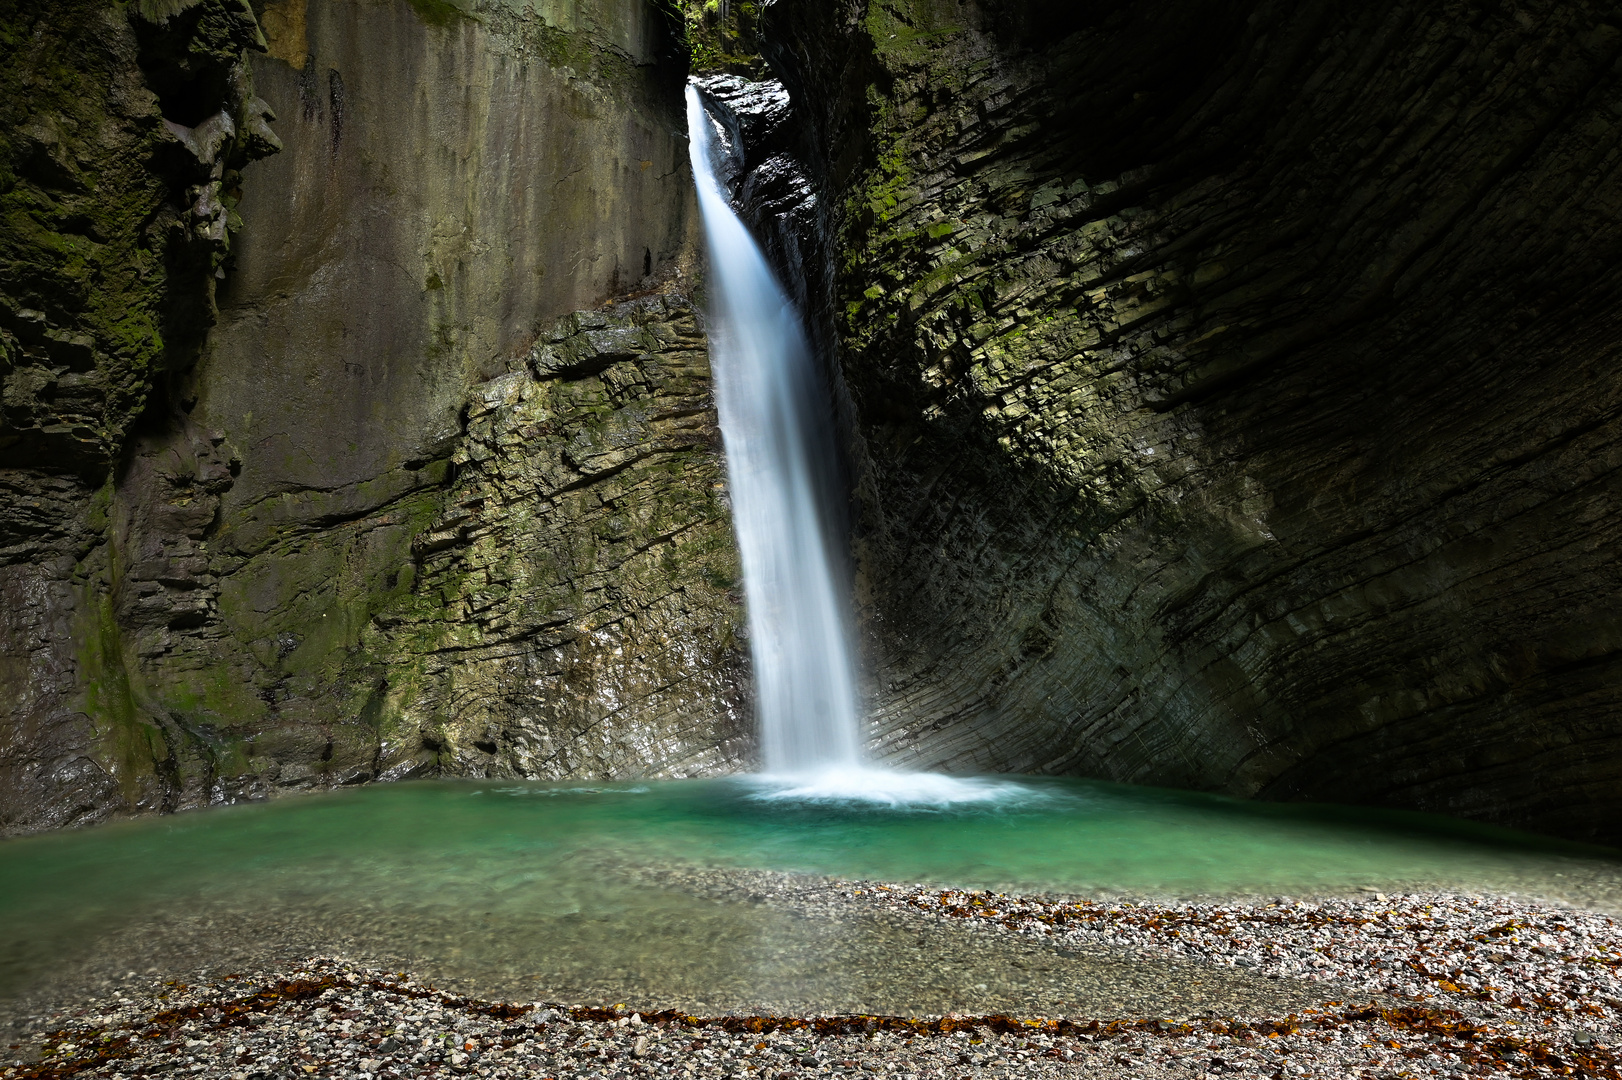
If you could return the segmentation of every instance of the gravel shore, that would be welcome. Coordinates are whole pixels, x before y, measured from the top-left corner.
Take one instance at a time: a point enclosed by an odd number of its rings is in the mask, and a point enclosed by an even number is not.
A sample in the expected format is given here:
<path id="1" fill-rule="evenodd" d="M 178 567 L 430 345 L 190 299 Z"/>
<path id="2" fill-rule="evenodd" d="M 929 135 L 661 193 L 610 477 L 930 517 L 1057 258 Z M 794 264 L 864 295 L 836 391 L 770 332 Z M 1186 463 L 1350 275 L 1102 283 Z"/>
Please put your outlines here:
<path id="1" fill-rule="evenodd" d="M 131 972 L 123 986 L 77 1007 L 28 1018 L 0 1073 L 3 1079 L 174 1075 L 238 1080 L 439 1077 L 798 1077 L 865 1074 L 927 1080 L 961 1077 L 1344 1077 L 1583 1076 L 1622 1079 L 1622 931 L 1609 915 L 1501 897 L 1431 894 L 1209 903 L 1076 900 L 781 877 L 784 902 L 908 920 L 924 948 L 935 931 L 1055 950 L 1103 950 L 1124 961 L 1220 976 L 1228 970 L 1273 983 L 1286 998 L 1311 1003 L 1283 1013 L 1225 1012 L 1194 1002 L 1179 1015 L 1063 1014 L 921 1016 L 696 1014 L 550 1002 L 494 1003 L 430 987 L 406 975 L 326 956 L 281 970 L 219 978 L 200 985 L 156 984 Z"/>

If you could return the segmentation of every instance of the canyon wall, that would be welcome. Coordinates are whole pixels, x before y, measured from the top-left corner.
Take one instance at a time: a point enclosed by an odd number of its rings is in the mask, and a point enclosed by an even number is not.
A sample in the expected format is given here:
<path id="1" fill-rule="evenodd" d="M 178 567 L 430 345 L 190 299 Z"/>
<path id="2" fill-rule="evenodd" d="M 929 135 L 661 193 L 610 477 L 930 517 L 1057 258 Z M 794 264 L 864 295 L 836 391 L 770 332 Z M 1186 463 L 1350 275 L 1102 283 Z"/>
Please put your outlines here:
<path id="1" fill-rule="evenodd" d="M 765 10 L 760 42 L 809 125 L 830 215 L 836 327 L 859 476 L 856 549 L 877 751 L 896 763 L 933 768 L 1074 773 L 1272 798 L 1336 800 L 1441 811 L 1614 843 L 1622 840 L 1622 387 L 1622 25 L 1602 3 L 1338 4 L 1298 0 L 1046 4 L 989 0 L 782 0 Z"/>
<path id="2" fill-rule="evenodd" d="M 134 236 L 101 259 L 143 292 L 159 359 L 119 375 L 137 389 L 78 458 L 48 442 L 82 438 L 72 416 L 41 415 L 20 427 L 21 366 L 6 370 L 5 551 L 0 828 L 16 830 L 428 772 L 533 776 L 678 775 L 734 767 L 751 752 L 741 611 L 702 328 L 690 300 L 696 219 L 686 167 L 679 30 L 642 0 L 456 6 L 443 0 L 266 0 L 256 11 L 215 0 L 134 14 L 86 0 L 81 31 L 64 31 L 28 9 L 8 13 L 7 31 L 52 42 L 57 67 L 22 66 L 20 109 L 47 134 L 9 149 L 55 197 L 105 205 L 115 193 L 104 176 L 75 188 L 53 171 L 51 130 L 97 125 L 105 161 L 146 201 L 114 223 Z M 163 92 L 176 64 L 168 54 L 143 65 L 143 37 L 214 26 L 220 8 L 239 35 L 219 45 L 220 86 L 242 97 L 212 203 L 155 164 L 168 146 L 211 138 L 201 83 Z M 191 263 L 153 248 L 152 206 L 221 206 Z M 37 350 L 70 369 L 94 313 L 46 311 Z M 70 101 L 75 85 L 114 72 L 113 96 Z M 19 257 L 3 282 L 7 302 L 25 294 L 33 268 Z M 7 348 L 33 349 L 28 312 L 9 316 Z M 43 240 L 11 228 L 12 247 L 42 263 Z M 86 62 L 76 32 L 112 42 Z M 53 401 L 64 409 L 73 375 L 56 375 Z"/>
<path id="3" fill-rule="evenodd" d="M 763 55 L 791 92 L 712 80 L 752 139 L 737 193 L 812 316 L 850 452 L 855 573 L 876 755 L 909 767 L 1071 773 L 1280 799 L 1322 799 L 1432 810 L 1622 843 L 1622 382 L 1622 22 L 1599 3 L 1337 4 L 1322 0 L 777 0 L 714 14 L 629 0 L 82 0 L 0 3 L 0 832 L 429 773 L 545 777 L 688 775 L 743 767 L 753 755 L 739 589 L 705 349 L 681 96 L 687 65 L 758 78 Z"/>
<path id="4" fill-rule="evenodd" d="M 113 464 L 155 404 L 154 389 L 193 361 L 212 317 L 215 287 L 228 259 L 243 167 L 278 148 L 244 57 L 264 44 L 251 9 L 241 0 L 116 5 L 85 0 L 60 4 L 9 2 L 0 7 L 0 358 L 0 734 L 0 828 L 66 822 L 139 796 L 114 763 L 138 736 L 111 701 L 120 691 L 93 673 L 109 593 L 104 586 Z"/>

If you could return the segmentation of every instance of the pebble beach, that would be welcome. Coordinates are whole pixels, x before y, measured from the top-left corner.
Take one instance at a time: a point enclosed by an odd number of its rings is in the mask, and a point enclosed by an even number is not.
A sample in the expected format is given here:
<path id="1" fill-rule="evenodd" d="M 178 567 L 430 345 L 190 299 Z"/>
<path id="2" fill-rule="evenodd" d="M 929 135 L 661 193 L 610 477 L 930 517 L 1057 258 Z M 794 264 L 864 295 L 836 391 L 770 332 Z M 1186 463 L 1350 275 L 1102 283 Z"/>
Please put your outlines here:
<path id="1" fill-rule="evenodd" d="M 694 1013 L 650 1002 L 493 1001 L 428 984 L 412 974 L 327 955 L 273 970 L 225 973 L 198 983 L 134 972 L 95 998 L 12 1019 L 16 1032 L 0 1074 L 5 1080 L 190 1076 L 243 1080 L 345 1077 L 378 1080 L 424 1077 L 744 1077 L 877 1076 L 934 1080 L 959 1077 L 1598 1077 L 1622 1079 L 1622 930 L 1609 914 L 1517 898 L 1440 893 L 1230 901 L 1139 901 L 1030 896 L 779 876 L 790 904 L 880 914 L 916 928 L 923 949 L 934 934 L 970 932 L 989 947 L 1014 939 L 1041 948 L 1108 955 L 1131 966 L 1176 963 L 1178 973 L 1205 972 L 1231 995 L 1189 1000 L 1169 991 L 1162 1010 L 1096 1008 L 1094 1016 L 1055 1012 L 926 1015 Z"/>

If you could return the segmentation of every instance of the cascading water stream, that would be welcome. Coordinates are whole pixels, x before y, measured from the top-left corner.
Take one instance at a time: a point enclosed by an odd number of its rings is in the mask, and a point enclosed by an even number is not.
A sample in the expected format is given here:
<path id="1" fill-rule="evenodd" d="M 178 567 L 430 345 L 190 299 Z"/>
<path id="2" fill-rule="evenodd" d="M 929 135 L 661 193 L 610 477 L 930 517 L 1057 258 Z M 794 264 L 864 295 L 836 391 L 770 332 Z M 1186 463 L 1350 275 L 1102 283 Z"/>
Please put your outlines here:
<path id="1" fill-rule="evenodd" d="M 809 344 L 799 317 L 746 227 L 733 211 L 716 172 L 714 122 L 691 83 L 687 95 L 691 161 L 710 254 L 707 286 L 711 305 L 711 351 L 720 423 L 724 435 L 732 509 L 748 600 L 748 621 L 765 769 L 771 774 L 799 774 L 854 770 L 860 765 L 860 712 L 844 608 L 837 587 L 827 508 L 819 503 L 831 463 L 820 451 L 819 385 Z"/>
<path id="2" fill-rule="evenodd" d="M 708 245 L 711 361 L 726 456 L 734 526 L 742 561 L 766 784 L 761 798 L 850 801 L 914 806 L 988 802 L 1011 804 L 1042 796 L 1015 782 L 882 770 L 865 765 L 861 749 L 861 720 L 845 602 L 837 585 L 837 546 L 829 525 L 837 517 L 823 501 L 834 462 L 826 397 L 800 317 L 727 197 L 717 172 L 717 134 L 722 131 L 691 82 L 687 88 L 690 155 Z"/>

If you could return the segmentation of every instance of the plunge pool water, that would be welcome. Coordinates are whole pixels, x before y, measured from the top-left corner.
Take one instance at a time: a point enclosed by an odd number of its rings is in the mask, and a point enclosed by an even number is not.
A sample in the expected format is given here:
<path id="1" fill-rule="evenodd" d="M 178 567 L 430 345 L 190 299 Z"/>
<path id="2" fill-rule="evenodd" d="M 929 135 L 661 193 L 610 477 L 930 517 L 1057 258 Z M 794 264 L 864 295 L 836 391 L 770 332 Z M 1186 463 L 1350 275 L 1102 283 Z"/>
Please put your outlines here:
<path id="1" fill-rule="evenodd" d="M 1081 780 L 997 777 L 951 784 L 945 796 L 923 784 L 903 806 L 840 799 L 837 791 L 800 792 L 748 778 L 630 783 L 419 782 L 379 786 L 10 840 L 0 847 L 0 1000 L 77 993 L 126 972 L 224 974 L 330 952 L 412 970 L 471 992 L 502 997 L 727 1009 L 915 1012 L 1026 1007 L 1120 994 L 1066 959 L 972 936 L 923 938 L 909 921 L 838 910 L 796 893 L 792 873 L 1048 893 L 1159 896 L 1304 894 L 1429 888 L 1542 895 L 1615 908 L 1622 874 L 1614 853 L 1441 818 L 1343 807 L 1272 804 Z M 1138 967 L 1131 977 L 1164 981 L 1167 975 Z"/>

